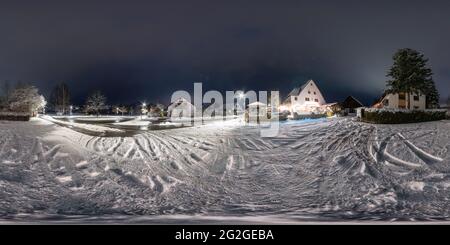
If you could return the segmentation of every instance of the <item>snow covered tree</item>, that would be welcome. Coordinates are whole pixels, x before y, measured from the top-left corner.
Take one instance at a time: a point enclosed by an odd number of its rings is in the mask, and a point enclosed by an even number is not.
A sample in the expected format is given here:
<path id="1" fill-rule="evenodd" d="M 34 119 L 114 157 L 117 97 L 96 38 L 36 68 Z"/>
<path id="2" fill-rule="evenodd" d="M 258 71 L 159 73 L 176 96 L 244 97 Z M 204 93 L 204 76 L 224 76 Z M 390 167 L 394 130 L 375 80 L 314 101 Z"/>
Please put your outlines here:
<path id="1" fill-rule="evenodd" d="M 438 90 L 437 90 L 433 81 L 432 79 L 431 81 L 427 81 L 427 82 L 425 85 L 424 92 L 426 95 L 426 107 L 429 108 L 434 109 L 439 108 L 439 104 L 440 96 Z"/>
<path id="2" fill-rule="evenodd" d="M 68 86 L 64 83 L 59 83 L 61 84 L 56 85 L 53 90 L 50 96 L 50 101 L 51 105 L 55 111 L 64 114 L 69 110 L 70 104 L 70 94 Z"/>
<path id="3" fill-rule="evenodd" d="M 428 59 L 424 58 L 424 55 L 415 50 L 406 48 L 407 49 L 401 49 L 396 52 L 393 57 L 394 63 L 387 75 L 392 79 L 387 81 L 387 93 L 407 93 L 407 98 L 408 108 L 410 108 L 410 93 L 424 93 L 427 97 L 427 107 L 432 108 L 438 105 L 439 97 L 432 78 L 432 70 L 427 67 Z"/>
<path id="4" fill-rule="evenodd" d="M 44 109 L 46 105 L 46 102 L 44 97 L 38 93 L 38 89 L 36 87 L 28 85 L 24 85 L 19 88 L 15 89 L 10 95 L 8 99 L 8 105 L 10 110 L 14 112 L 20 112 L 29 113 L 34 116 L 38 111 Z"/>
<path id="5" fill-rule="evenodd" d="M 88 98 L 87 97 L 85 108 L 86 108 L 86 112 L 91 113 L 89 112 L 94 112 L 97 116 L 101 113 L 99 112 L 106 107 L 106 97 L 99 91 L 92 93 Z"/>

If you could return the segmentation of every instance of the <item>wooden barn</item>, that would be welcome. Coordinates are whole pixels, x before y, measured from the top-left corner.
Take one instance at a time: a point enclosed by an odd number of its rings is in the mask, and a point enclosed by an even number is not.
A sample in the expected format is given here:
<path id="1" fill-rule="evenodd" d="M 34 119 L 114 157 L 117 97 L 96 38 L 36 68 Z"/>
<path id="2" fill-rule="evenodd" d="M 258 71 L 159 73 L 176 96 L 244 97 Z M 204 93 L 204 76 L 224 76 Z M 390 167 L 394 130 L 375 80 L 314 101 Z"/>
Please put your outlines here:
<path id="1" fill-rule="evenodd" d="M 342 112 L 346 115 L 352 115 L 356 114 L 356 109 L 364 106 L 361 102 L 352 96 L 348 96 L 344 101 L 340 103 L 340 108 L 341 106 Z"/>

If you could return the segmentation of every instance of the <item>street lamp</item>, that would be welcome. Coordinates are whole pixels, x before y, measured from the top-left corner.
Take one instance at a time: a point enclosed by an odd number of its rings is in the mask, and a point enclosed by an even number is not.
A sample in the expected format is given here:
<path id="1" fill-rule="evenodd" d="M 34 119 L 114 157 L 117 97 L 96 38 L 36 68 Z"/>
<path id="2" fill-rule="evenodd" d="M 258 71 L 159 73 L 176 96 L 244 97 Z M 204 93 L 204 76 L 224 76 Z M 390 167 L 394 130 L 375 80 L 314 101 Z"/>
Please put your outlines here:
<path id="1" fill-rule="evenodd" d="M 143 103 L 142 104 L 142 110 L 141 113 L 142 111 L 141 117 L 141 121 L 143 119 L 143 115 L 146 111 L 146 106 L 147 106 L 145 102 Z"/>
<path id="2" fill-rule="evenodd" d="M 73 106 L 71 105 L 69 106 L 70 112 L 70 116 L 72 116 L 72 114 Z"/>

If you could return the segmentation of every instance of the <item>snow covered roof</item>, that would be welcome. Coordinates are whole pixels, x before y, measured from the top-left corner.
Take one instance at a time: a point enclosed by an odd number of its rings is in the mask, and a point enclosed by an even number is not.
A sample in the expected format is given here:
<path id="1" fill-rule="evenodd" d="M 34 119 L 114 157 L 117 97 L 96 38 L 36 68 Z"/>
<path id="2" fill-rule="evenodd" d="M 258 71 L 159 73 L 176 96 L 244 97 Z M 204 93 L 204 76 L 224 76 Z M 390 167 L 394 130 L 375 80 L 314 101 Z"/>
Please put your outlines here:
<path id="1" fill-rule="evenodd" d="M 291 96 L 295 96 L 299 95 L 302 90 L 311 82 L 315 82 L 311 79 L 309 80 L 302 85 L 302 86 L 294 88 L 288 95 L 287 97 L 289 98 Z"/>
<path id="2" fill-rule="evenodd" d="M 354 108 L 363 107 L 364 105 L 358 100 L 354 97 L 353 96 L 349 96 L 340 104 L 345 108 Z"/>
<path id="3" fill-rule="evenodd" d="M 254 102 L 248 105 L 249 107 L 262 106 L 267 106 L 267 104 L 257 101 L 258 102 Z"/>
<path id="4" fill-rule="evenodd" d="M 184 103 L 187 103 L 192 105 L 192 103 L 184 98 L 180 98 L 175 101 L 169 104 L 169 107 L 174 105 L 176 106 L 180 105 Z"/>

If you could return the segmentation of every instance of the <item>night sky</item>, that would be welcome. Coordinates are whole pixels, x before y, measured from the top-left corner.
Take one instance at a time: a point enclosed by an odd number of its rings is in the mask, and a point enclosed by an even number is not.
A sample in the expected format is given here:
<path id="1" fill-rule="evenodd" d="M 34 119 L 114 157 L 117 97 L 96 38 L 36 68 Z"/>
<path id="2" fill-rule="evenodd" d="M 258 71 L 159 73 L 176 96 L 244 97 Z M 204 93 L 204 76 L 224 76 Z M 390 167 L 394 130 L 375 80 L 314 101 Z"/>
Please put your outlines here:
<path id="1" fill-rule="evenodd" d="M 382 1 L 262 1 L 196 1 L 190 0 L 170 1 L 102 1 L 98 0 L 82 1 L 0 1 L 0 80 L 32 82 L 46 95 L 57 82 L 64 81 L 69 85 L 75 103 L 83 103 L 87 95 L 94 90 L 101 90 L 107 95 L 109 103 L 130 103 L 142 101 L 167 103 L 175 89 L 193 89 L 193 82 L 204 82 L 204 90 L 213 89 L 221 91 L 242 89 L 249 90 L 279 89 L 284 95 L 295 86 L 311 78 L 317 82 L 328 102 L 343 100 L 348 95 L 354 95 L 365 103 L 370 103 L 381 94 L 385 86 L 387 69 L 392 63 L 392 55 L 398 48 L 412 48 L 424 53 L 430 60 L 436 84 L 443 100 L 450 96 L 450 1 Z"/>

